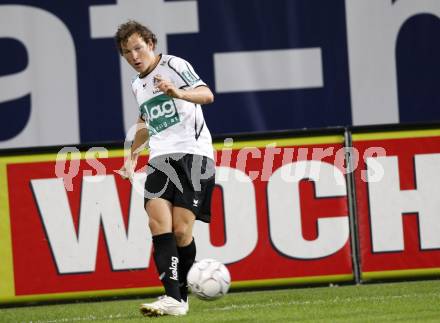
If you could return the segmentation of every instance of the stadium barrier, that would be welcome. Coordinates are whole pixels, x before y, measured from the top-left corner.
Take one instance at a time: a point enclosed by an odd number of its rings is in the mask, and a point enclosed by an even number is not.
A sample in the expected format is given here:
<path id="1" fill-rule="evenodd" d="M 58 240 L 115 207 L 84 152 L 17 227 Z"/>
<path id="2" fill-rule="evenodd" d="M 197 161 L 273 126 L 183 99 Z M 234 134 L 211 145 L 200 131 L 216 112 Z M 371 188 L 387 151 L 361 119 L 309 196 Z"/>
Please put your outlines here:
<path id="1" fill-rule="evenodd" d="M 361 128 L 352 130 L 353 147 L 362 155 L 371 146 L 382 147 L 385 155 L 375 158 L 359 159 L 359 166 L 355 172 L 356 218 L 358 225 L 359 261 L 362 281 L 392 278 L 410 278 L 440 275 L 440 127 L 432 125 L 429 127 L 406 127 L 396 130 L 390 128 L 385 131 L 366 131 Z M 374 167 L 379 167 L 380 174 L 375 172 Z M 378 178 L 372 181 L 370 176 Z"/>
<path id="2" fill-rule="evenodd" d="M 234 135 L 215 138 L 217 174 L 212 206 L 213 218 L 211 225 L 197 222 L 194 234 L 197 240 L 198 258 L 215 258 L 227 264 L 233 280 L 232 288 L 249 288 L 321 283 L 360 282 L 378 279 L 434 276 L 440 273 L 440 149 L 440 125 L 357 127 Z M 0 154 L 0 304 L 118 296 L 157 294 L 162 291 L 151 256 L 151 238 L 142 201 L 144 174 L 139 170 L 132 185 L 115 174 L 125 160 L 122 144 L 99 144 L 99 146 L 55 147 L 2 150 Z M 144 165 L 149 156 L 143 153 L 138 164 Z"/>

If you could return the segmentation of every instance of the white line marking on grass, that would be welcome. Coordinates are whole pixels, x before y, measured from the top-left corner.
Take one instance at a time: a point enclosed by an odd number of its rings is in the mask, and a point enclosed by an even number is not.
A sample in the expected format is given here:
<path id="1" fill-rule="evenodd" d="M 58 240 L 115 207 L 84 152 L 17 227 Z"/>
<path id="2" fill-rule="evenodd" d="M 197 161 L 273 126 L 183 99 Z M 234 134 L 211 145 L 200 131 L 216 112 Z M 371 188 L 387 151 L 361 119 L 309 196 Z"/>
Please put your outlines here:
<path id="1" fill-rule="evenodd" d="M 427 297 L 440 298 L 440 293 L 427 293 L 425 294 L 409 294 L 397 295 L 375 296 L 365 296 L 342 298 L 338 296 L 331 299 L 307 300 L 299 301 L 273 302 L 270 298 L 266 303 L 246 304 L 239 305 L 233 304 L 227 306 L 204 309 L 203 312 L 222 311 L 230 311 L 242 309 L 251 309 L 273 307 L 292 305 L 316 305 L 344 303 L 353 303 L 365 301 L 377 301 L 382 302 L 390 300 L 413 298 L 425 298 Z M 62 318 L 50 320 L 44 320 L 30 321 L 27 323 L 54 323 L 77 322 L 85 321 L 108 320 L 115 320 L 128 319 L 138 317 L 138 315 L 132 314 L 131 315 L 118 313 L 119 314 L 113 314 L 102 316 L 89 315 L 80 317 Z"/>
<path id="2" fill-rule="evenodd" d="M 291 305 L 319 305 L 326 304 L 347 303 L 351 303 L 365 301 L 380 301 L 382 302 L 388 300 L 411 298 L 423 298 L 431 296 L 433 297 L 440 298 L 440 293 L 430 293 L 426 294 L 406 294 L 400 295 L 378 296 L 363 296 L 351 298 L 344 298 L 336 297 L 332 299 L 324 300 L 299 301 L 277 302 L 272 302 L 270 299 L 267 303 L 247 304 L 239 305 L 233 304 L 228 306 L 206 309 L 204 309 L 205 312 L 210 311 L 228 311 L 242 309 L 264 308 L 269 307 Z"/>
<path id="3" fill-rule="evenodd" d="M 112 315 L 101 316 L 97 316 L 91 315 L 80 317 L 62 318 L 51 320 L 45 320 L 29 321 L 29 323 L 55 323 L 74 322 L 85 321 L 106 320 L 111 320 L 115 319 L 117 320 L 131 318 L 136 317 L 136 315 L 110 314 Z"/>

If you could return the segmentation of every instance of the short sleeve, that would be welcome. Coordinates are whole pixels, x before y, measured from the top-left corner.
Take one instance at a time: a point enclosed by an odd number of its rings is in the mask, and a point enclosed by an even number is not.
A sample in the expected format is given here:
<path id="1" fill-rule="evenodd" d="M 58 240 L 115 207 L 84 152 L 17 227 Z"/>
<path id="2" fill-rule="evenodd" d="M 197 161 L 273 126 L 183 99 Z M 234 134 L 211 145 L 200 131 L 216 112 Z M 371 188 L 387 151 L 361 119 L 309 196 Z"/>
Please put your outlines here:
<path id="1" fill-rule="evenodd" d="M 181 58 L 177 57 L 171 57 L 168 61 L 168 66 L 174 71 L 175 77 L 175 83 L 177 87 L 182 88 L 195 88 L 199 86 L 206 86 L 206 83 L 203 82 L 197 74 L 191 64 Z"/>

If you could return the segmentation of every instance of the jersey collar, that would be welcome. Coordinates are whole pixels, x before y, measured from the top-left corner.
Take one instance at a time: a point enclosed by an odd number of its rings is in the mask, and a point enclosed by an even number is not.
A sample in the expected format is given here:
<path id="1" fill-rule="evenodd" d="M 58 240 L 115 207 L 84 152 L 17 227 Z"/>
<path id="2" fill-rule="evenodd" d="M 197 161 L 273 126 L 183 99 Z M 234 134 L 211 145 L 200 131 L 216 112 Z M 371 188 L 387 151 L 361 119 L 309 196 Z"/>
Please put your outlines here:
<path id="1" fill-rule="evenodd" d="M 161 60 L 162 58 L 162 54 L 160 53 L 157 57 L 157 59 L 152 69 L 148 71 L 148 70 L 145 72 L 139 74 L 139 78 L 141 79 L 144 78 L 150 74 L 157 66 Z"/>

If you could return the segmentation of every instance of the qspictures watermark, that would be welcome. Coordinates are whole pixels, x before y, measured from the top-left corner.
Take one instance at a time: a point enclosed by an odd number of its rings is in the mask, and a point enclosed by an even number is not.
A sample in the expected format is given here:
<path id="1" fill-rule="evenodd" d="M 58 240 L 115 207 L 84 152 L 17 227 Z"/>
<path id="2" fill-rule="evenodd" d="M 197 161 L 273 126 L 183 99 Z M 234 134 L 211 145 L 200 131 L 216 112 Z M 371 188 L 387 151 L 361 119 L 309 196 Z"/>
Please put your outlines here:
<path id="1" fill-rule="evenodd" d="M 219 167 L 226 167 L 239 169 L 252 180 L 268 181 L 276 170 L 274 166 L 275 158 L 281 156 L 281 165 L 296 163 L 297 167 L 283 168 L 281 172 L 281 178 L 287 182 L 297 182 L 302 179 L 309 178 L 320 179 L 320 167 L 326 159 L 330 158 L 333 162 L 335 174 L 341 172 L 345 175 L 355 171 L 359 166 L 361 158 L 365 160 L 369 159 L 368 170 L 361 170 L 361 179 L 365 182 L 377 182 L 381 180 L 384 174 L 384 170 L 382 166 L 374 157 L 386 156 L 386 150 L 382 147 L 370 147 L 364 151 L 362 157 L 355 147 L 329 147 L 325 148 L 319 147 L 278 147 L 275 142 L 262 147 L 243 147 L 239 149 L 234 149 L 234 142 L 232 138 L 226 138 L 224 142 L 222 148 L 214 152 L 216 163 Z M 56 176 L 63 179 L 65 188 L 69 191 L 73 191 L 73 179 L 77 176 L 82 176 L 85 180 L 96 182 L 103 180 L 103 176 L 114 173 L 118 173 L 118 169 L 108 170 L 99 159 L 108 158 L 109 154 L 107 149 L 103 147 L 93 147 L 84 152 L 79 151 L 76 147 L 64 147 L 58 153 L 56 158 L 55 171 Z M 176 170 L 173 166 L 173 161 L 178 161 L 185 154 L 171 154 L 162 158 L 158 157 L 149 161 L 154 167 L 143 167 L 133 172 L 131 179 L 134 188 L 141 194 L 155 196 L 159 193 L 145 192 L 142 184 L 144 177 L 155 171 L 160 171 L 166 174 L 169 179 L 166 183 L 167 186 L 170 181 L 179 189 L 183 188 Z M 196 190 L 201 181 L 213 175 L 214 169 L 202 169 L 199 159 L 194 157 L 191 168 L 191 180 Z M 131 157 L 130 144 L 126 144 L 124 151 L 124 165 Z M 247 170 L 251 159 L 254 165 L 256 160 L 261 160 L 261 169 Z M 93 169 L 80 170 L 80 164 L 82 160 Z M 336 184 L 345 185 L 340 176 L 335 176 Z M 218 175 L 217 180 L 228 180 L 220 176 L 228 176 L 224 172 Z M 236 181 L 243 181 L 243 177 L 236 177 Z M 352 165 L 346 164 L 349 158 Z M 316 161 L 312 163 L 307 161 Z"/>

